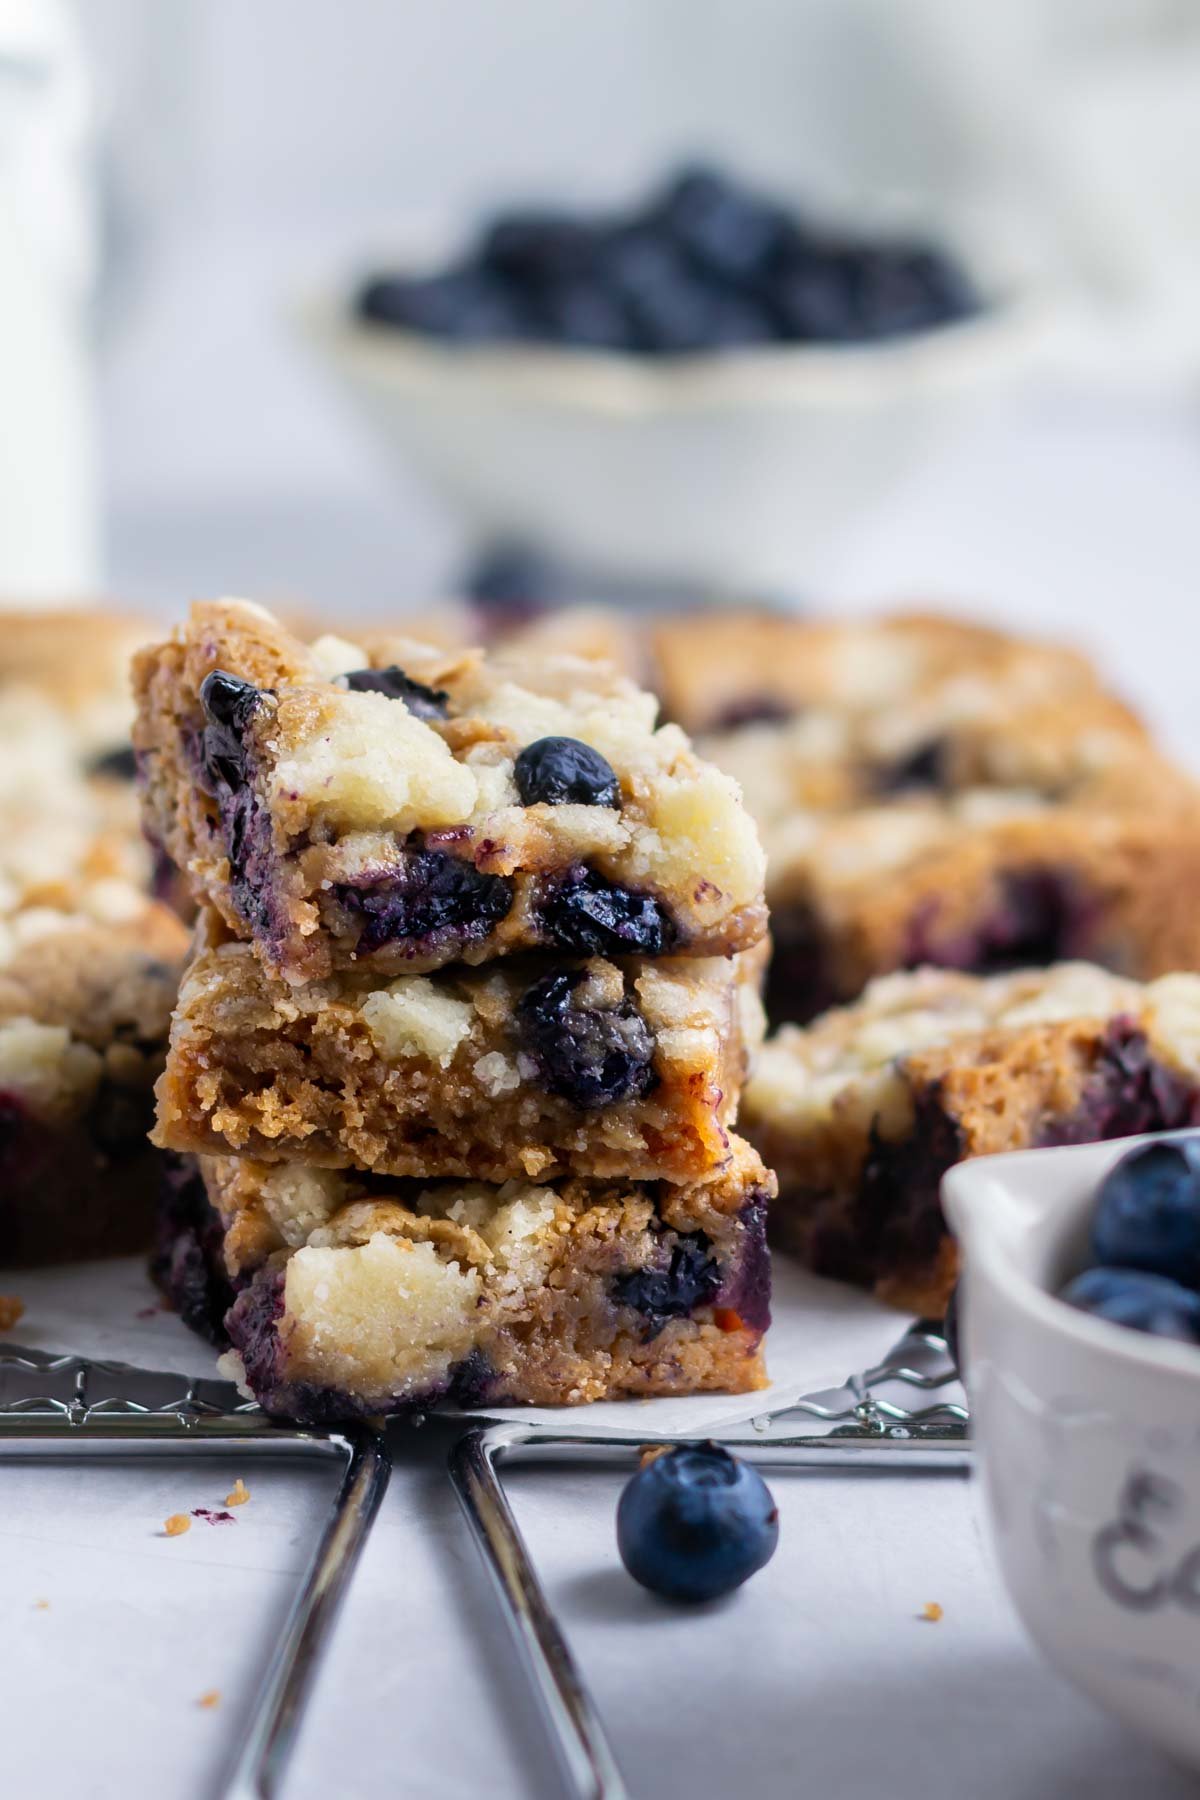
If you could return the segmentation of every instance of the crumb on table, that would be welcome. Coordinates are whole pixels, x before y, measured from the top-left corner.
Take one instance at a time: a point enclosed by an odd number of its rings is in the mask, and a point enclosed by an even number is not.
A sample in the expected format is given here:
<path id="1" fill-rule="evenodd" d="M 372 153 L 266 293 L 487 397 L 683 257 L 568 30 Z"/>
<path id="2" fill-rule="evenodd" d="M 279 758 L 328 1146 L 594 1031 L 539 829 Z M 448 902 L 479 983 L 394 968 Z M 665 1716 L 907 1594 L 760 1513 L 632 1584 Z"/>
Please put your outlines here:
<path id="1" fill-rule="evenodd" d="M 240 1476 L 235 1481 L 233 1488 L 225 1497 L 225 1506 L 230 1507 L 246 1504 L 250 1497 L 249 1492 Z"/>
<path id="2" fill-rule="evenodd" d="M 26 1310 L 24 1302 L 15 1295 L 0 1295 L 0 1331 L 6 1331 L 14 1327 L 24 1315 Z"/>
<path id="3" fill-rule="evenodd" d="M 944 1616 L 944 1610 L 941 1604 L 931 1600 L 925 1604 L 920 1615 L 921 1619 L 928 1622 L 940 1622 Z"/>
<path id="4" fill-rule="evenodd" d="M 212 1709 L 218 1706 L 221 1696 L 219 1690 L 211 1689 L 202 1694 L 196 1702 L 197 1706 L 203 1709 Z"/>
<path id="5" fill-rule="evenodd" d="M 171 1515 L 164 1521 L 163 1530 L 165 1535 L 169 1537 L 179 1536 L 191 1529 L 191 1517 L 185 1513 L 176 1513 Z"/>

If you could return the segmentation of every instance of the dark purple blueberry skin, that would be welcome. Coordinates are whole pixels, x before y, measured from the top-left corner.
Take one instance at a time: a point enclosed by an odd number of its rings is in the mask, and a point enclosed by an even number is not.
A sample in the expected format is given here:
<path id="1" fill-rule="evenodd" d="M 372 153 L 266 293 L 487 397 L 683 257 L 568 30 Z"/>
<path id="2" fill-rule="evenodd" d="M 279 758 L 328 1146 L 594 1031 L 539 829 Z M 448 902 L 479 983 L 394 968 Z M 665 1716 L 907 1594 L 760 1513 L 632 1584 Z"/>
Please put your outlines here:
<path id="1" fill-rule="evenodd" d="M 901 961 L 904 968 L 927 964 L 979 973 L 993 973 L 1024 967 L 1040 967 L 1089 953 L 1097 921 L 1095 903 L 1069 871 L 1037 866 L 1008 872 L 1000 881 L 1000 899 L 992 912 L 980 918 L 974 930 L 950 936 L 941 928 L 935 904 L 912 921 Z"/>
<path id="2" fill-rule="evenodd" d="M 711 1240 L 701 1231 L 685 1234 L 663 1233 L 661 1247 L 653 1262 L 616 1278 L 610 1287 L 614 1303 L 640 1313 L 646 1322 L 648 1336 L 654 1336 L 670 1319 L 690 1317 L 699 1307 L 713 1303 L 724 1281 L 722 1269 L 712 1254 Z"/>
<path id="3" fill-rule="evenodd" d="M 1137 1268 L 1097 1267 L 1086 1270 L 1068 1283 L 1061 1296 L 1067 1303 L 1083 1311 L 1134 1330 L 1192 1344 L 1200 1343 L 1200 1294 L 1175 1280 Z"/>
<path id="4" fill-rule="evenodd" d="M 187 1326 L 222 1349 L 229 1342 L 223 1321 L 235 1294 L 224 1267 L 222 1224 L 210 1202 L 193 1159 L 168 1153 L 163 1160 L 155 1249 L 150 1264 L 151 1275 Z"/>
<path id="5" fill-rule="evenodd" d="M 643 1097 L 654 1089 L 658 1080 L 653 1064 L 654 1045 L 651 1034 L 637 1006 L 628 998 L 615 1008 L 595 1009 L 575 1004 L 575 994 L 585 978 L 583 971 L 551 970 L 527 989 L 517 1006 L 516 1018 L 522 1046 L 535 1059 L 543 1087 L 581 1109 L 592 1110 Z"/>
<path id="6" fill-rule="evenodd" d="M 734 1590 L 771 1559 L 778 1544 L 778 1512 L 770 1492 L 755 1470 L 713 1443 L 678 1446 L 646 1463 L 625 1486 L 617 1510 L 617 1543 L 622 1562 L 638 1584 L 671 1601 L 689 1603 L 709 1602 Z"/>
<path id="7" fill-rule="evenodd" d="M 522 804 L 574 804 L 619 808 L 621 801 L 620 786 L 614 770 L 601 753 L 579 740 L 562 736 L 549 736 L 526 745 L 514 762 L 514 777 Z"/>
<path id="8" fill-rule="evenodd" d="M 771 1324 L 771 1265 L 767 1239 L 768 1199 L 765 1193 L 754 1192 L 741 1208 L 738 1245 L 733 1259 L 726 1269 L 724 1282 L 713 1303 L 735 1312 L 749 1330 L 765 1333 Z"/>
<path id="9" fill-rule="evenodd" d="M 350 672 L 340 678 L 346 689 L 355 692 L 375 692 L 404 702 L 409 712 L 422 721 L 441 720 L 447 718 L 449 697 L 445 690 L 434 689 L 411 678 L 397 665 L 377 669 L 367 668 Z"/>
<path id="10" fill-rule="evenodd" d="M 392 943 L 409 943 L 414 955 L 451 940 L 463 945 L 483 938 L 506 916 L 512 905 L 513 885 L 508 879 L 480 872 L 472 863 L 437 850 L 415 848 L 405 851 L 399 867 L 377 882 L 360 886 L 337 885 L 332 893 L 340 905 L 363 920 L 357 950 L 365 955 Z"/>
<path id="11" fill-rule="evenodd" d="M 137 776 L 137 757 L 132 745 L 118 745 L 95 756 L 88 765 L 88 772 L 92 775 L 132 782 Z"/>
<path id="12" fill-rule="evenodd" d="M 1121 1159 L 1100 1184 L 1092 1227 L 1092 1250 L 1096 1263 L 1107 1266 L 1142 1270 L 1172 1279 L 1194 1289 L 1200 1286 L 1200 1140 L 1186 1139 L 1138 1146 Z"/>
<path id="13" fill-rule="evenodd" d="M 549 943 L 570 954 L 590 956 L 663 955 L 674 946 L 676 934 L 668 916 L 656 900 L 612 884 L 594 872 L 581 867 L 574 870 L 543 900 L 540 910 L 541 926 Z"/>
<path id="14" fill-rule="evenodd" d="M 206 721 L 203 737 L 203 757 L 205 766 L 214 784 L 237 791 L 247 780 L 247 758 L 244 736 L 247 726 L 263 703 L 264 693 L 249 682 L 218 668 L 205 678 L 199 691 Z"/>
<path id="15" fill-rule="evenodd" d="M 918 746 L 902 758 L 877 770 L 874 783 L 876 793 L 886 796 L 916 790 L 941 790 L 946 784 L 946 745 L 935 738 Z"/>

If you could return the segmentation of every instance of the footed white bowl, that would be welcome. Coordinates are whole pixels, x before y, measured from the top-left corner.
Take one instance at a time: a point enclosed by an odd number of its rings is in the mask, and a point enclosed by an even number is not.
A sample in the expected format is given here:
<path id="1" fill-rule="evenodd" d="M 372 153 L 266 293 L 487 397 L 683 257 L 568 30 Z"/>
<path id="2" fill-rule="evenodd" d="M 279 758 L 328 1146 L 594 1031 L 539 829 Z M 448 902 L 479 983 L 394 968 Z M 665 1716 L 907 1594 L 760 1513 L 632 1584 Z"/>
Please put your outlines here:
<path id="1" fill-rule="evenodd" d="M 821 551 L 910 468 L 912 461 L 965 408 L 1001 391 L 1029 366 L 1044 335 L 1046 310 L 1013 285 L 995 285 L 985 312 L 960 324 L 880 344 L 840 347 L 779 346 L 670 359 L 532 346 L 463 346 L 356 320 L 342 291 L 312 299 L 297 312 L 301 330 L 381 441 L 454 504 L 477 534 L 526 537 L 571 563 L 649 577 L 786 586 L 812 577 Z"/>
<path id="2" fill-rule="evenodd" d="M 1059 1670 L 1143 1736 L 1200 1770 L 1200 1347 L 1159 1339 L 1084 1314 L 1055 1298 L 1058 1287 L 1087 1262 L 1086 1245 L 1097 1183 L 1138 1138 L 1107 1144 L 1019 1153 L 967 1162 L 947 1175 L 942 1192 L 947 1215 L 963 1247 L 965 1271 L 960 1331 L 986 1500 L 1001 1570 L 1030 1635 Z"/>

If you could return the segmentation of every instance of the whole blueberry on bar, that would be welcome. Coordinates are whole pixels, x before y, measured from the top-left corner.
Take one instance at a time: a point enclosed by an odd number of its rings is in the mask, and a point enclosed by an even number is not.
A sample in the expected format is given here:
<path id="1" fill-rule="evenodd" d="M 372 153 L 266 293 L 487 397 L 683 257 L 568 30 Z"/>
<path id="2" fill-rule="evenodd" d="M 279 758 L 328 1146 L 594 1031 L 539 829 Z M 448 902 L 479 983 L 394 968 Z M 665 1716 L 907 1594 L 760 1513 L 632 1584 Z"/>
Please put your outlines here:
<path id="1" fill-rule="evenodd" d="M 778 1543 L 778 1512 L 770 1492 L 756 1471 L 714 1443 L 679 1446 L 646 1462 L 625 1487 L 617 1511 L 617 1546 L 626 1569 L 643 1587 L 672 1601 L 707 1602 L 734 1590 L 771 1559 Z"/>
<path id="2" fill-rule="evenodd" d="M 224 670 L 216 669 L 206 676 L 200 687 L 200 698 L 207 721 L 204 733 L 204 761 L 209 775 L 234 790 L 245 781 L 246 769 L 242 739 L 246 727 L 262 700 L 262 692 L 251 683 Z"/>
<path id="3" fill-rule="evenodd" d="M 1191 1287 L 1200 1286 L 1200 1140 L 1149 1143 L 1130 1151 L 1112 1168 L 1100 1187 L 1092 1231 L 1092 1247 L 1095 1260 L 1104 1265 L 1144 1270 L 1180 1281 Z"/>
<path id="4" fill-rule="evenodd" d="M 346 688 L 354 692 L 374 692 L 402 701 L 416 718 L 426 721 L 446 718 L 450 695 L 444 690 L 434 689 L 411 678 L 398 666 L 390 665 L 379 669 L 367 668 L 350 672 L 340 677 Z"/>
<path id="5" fill-rule="evenodd" d="M 658 1332 L 669 1319 L 690 1316 L 697 1308 L 714 1300 L 724 1280 L 721 1267 L 713 1255 L 711 1241 L 702 1231 L 679 1235 L 672 1247 L 667 1262 L 635 1269 L 617 1278 L 612 1287 L 612 1295 L 617 1304 L 636 1310 L 647 1320 L 652 1333 Z"/>
<path id="6" fill-rule="evenodd" d="M 615 772 L 603 755 L 585 743 L 569 737 L 551 736 L 536 740 L 522 750 L 514 763 L 514 777 L 523 804 L 576 804 L 617 808 L 620 804 L 620 788 Z"/>
<path id="7" fill-rule="evenodd" d="M 1098 1267 L 1086 1270 L 1067 1285 L 1061 1297 L 1076 1308 L 1121 1325 L 1153 1335 L 1191 1343 L 1200 1343 L 1200 1294 L 1174 1280 L 1139 1269 Z"/>

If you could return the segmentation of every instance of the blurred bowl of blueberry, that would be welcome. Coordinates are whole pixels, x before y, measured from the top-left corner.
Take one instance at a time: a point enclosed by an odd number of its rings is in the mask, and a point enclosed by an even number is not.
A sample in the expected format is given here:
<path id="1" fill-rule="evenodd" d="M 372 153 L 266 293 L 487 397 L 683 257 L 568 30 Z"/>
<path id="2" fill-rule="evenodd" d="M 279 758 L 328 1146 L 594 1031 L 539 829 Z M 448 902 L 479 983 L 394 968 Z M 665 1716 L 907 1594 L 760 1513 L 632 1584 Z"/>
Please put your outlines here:
<path id="1" fill-rule="evenodd" d="M 945 1210 L 962 1248 L 964 1269 L 958 1303 L 958 1340 L 994 1545 L 1011 1596 L 1031 1636 L 1059 1670 L 1138 1733 L 1200 1770 L 1200 1144 L 1194 1131 L 983 1158 L 953 1170 L 942 1186 Z"/>
<path id="2" fill-rule="evenodd" d="M 453 256 L 431 264 L 400 258 L 372 266 L 353 284 L 303 306 L 302 325 L 359 410 L 388 444 L 459 509 L 478 535 L 527 537 L 561 556 L 602 568 L 738 582 L 789 582 L 805 574 L 814 552 L 882 495 L 955 412 L 1004 387 L 1027 368 L 1041 331 L 1029 283 L 944 240 L 908 231 L 835 228 L 713 166 L 684 167 L 640 203 L 618 214 L 530 208 L 495 214 Z"/>

